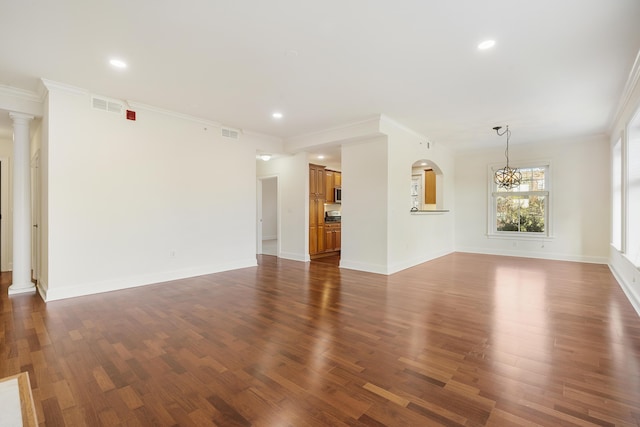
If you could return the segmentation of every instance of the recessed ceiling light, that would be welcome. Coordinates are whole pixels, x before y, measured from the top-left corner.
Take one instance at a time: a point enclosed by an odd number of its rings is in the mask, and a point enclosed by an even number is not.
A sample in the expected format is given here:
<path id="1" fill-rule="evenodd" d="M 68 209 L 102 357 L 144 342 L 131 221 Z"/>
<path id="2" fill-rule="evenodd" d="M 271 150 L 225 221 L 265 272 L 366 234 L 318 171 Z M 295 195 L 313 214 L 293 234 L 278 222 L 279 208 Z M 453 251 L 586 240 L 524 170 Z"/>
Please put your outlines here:
<path id="1" fill-rule="evenodd" d="M 276 119 L 281 119 L 283 116 L 283 114 L 279 112 L 274 112 L 272 115 L 273 118 Z"/>
<path id="2" fill-rule="evenodd" d="M 495 44 L 496 43 L 495 40 L 485 40 L 478 45 L 478 49 L 483 50 L 484 50 L 492 48 Z"/>
<path id="3" fill-rule="evenodd" d="M 127 65 L 124 61 L 117 59 L 112 59 L 108 62 L 114 67 L 123 69 L 127 67 Z"/>
<path id="4" fill-rule="evenodd" d="M 269 154 L 263 154 L 259 156 L 261 157 L 260 158 L 264 161 L 265 161 L 265 162 L 270 160 L 272 156 Z"/>
<path id="5" fill-rule="evenodd" d="M 325 156 L 323 155 L 318 155 L 317 158 L 321 160 L 325 158 Z"/>

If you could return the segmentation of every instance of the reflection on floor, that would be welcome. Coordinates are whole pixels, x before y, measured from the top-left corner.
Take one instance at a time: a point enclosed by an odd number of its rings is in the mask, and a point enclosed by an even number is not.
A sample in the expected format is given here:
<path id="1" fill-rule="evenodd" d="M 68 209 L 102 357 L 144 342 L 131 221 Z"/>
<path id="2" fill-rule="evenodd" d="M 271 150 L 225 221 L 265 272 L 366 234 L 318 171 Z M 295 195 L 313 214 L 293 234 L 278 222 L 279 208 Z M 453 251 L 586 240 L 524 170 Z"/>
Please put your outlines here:
<path id="1" fill-rule="evenodd" d="M 335 253 L 329 256 L 322 257 L 313 259 L 312 262 L 313 263 L 331 264 L 332 265 L 339 266 L 340 260 L 340 254 L 339 252 L 335 252 Z"/>
<path id="2" fill-rule="evenodd" d="M 277 239 L 272 239 L 268 240 L 263 240 L 262 243 L 262 253 L 265 255 L 270 255 L 277 256 Z"/>

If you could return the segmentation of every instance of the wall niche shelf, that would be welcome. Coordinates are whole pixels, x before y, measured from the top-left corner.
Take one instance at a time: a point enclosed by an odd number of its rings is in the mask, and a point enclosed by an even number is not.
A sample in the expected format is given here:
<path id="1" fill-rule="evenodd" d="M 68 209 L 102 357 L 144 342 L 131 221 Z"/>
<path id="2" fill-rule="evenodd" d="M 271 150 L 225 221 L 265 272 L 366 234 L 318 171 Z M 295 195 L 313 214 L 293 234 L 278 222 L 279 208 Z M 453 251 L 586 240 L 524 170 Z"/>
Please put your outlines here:
<path id="1" fill-rule="evenodd" d="M 438 209 L 434 210 L 410 210 L 411 215 L 422 215 L 437 214 L 441 214 L 446 213 L 451 211 L 449 210 L 441 210 Z"/>

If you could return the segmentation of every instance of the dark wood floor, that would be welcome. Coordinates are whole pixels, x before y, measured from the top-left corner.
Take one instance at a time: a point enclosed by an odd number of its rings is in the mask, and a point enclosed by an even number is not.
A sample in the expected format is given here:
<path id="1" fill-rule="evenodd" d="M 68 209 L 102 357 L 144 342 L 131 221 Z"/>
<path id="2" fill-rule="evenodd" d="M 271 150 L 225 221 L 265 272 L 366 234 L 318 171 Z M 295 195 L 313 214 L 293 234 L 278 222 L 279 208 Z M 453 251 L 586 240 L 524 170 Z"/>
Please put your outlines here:
<path id="1" fill-rule="evenodd" d="M 540 425 L 549 426 L 640 426 L 640 317 L 635 313 L 606 266 L 456 253 L 388 277 L 338 269 L 334 260 L 303 263 L 262 256 L 257 267 L 150 286 L 44 304 L 38 296 L 23 295 L 7 298 L 8 275 L 3 275 L 0 302 L 1 377 L 28 370 L 41 425 L 54 426 L 209 426 L 484 426 Z"/>

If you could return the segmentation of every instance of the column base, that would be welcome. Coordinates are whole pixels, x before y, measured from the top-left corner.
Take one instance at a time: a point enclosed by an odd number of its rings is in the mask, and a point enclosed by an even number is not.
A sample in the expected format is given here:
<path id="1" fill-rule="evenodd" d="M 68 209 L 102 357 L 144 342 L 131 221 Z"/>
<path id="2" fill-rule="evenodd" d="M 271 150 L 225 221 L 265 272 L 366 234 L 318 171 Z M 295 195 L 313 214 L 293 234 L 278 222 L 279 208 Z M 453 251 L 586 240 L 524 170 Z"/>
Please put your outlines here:
<path id="1" fill-rule="evenodd" d="M 8 288 L 8 295 L 13 295 L 27 293 L 35 292 L 36 290 L 36 286 L 32 283 L 31 283 L 23 285 L 13 284 Z"/>

